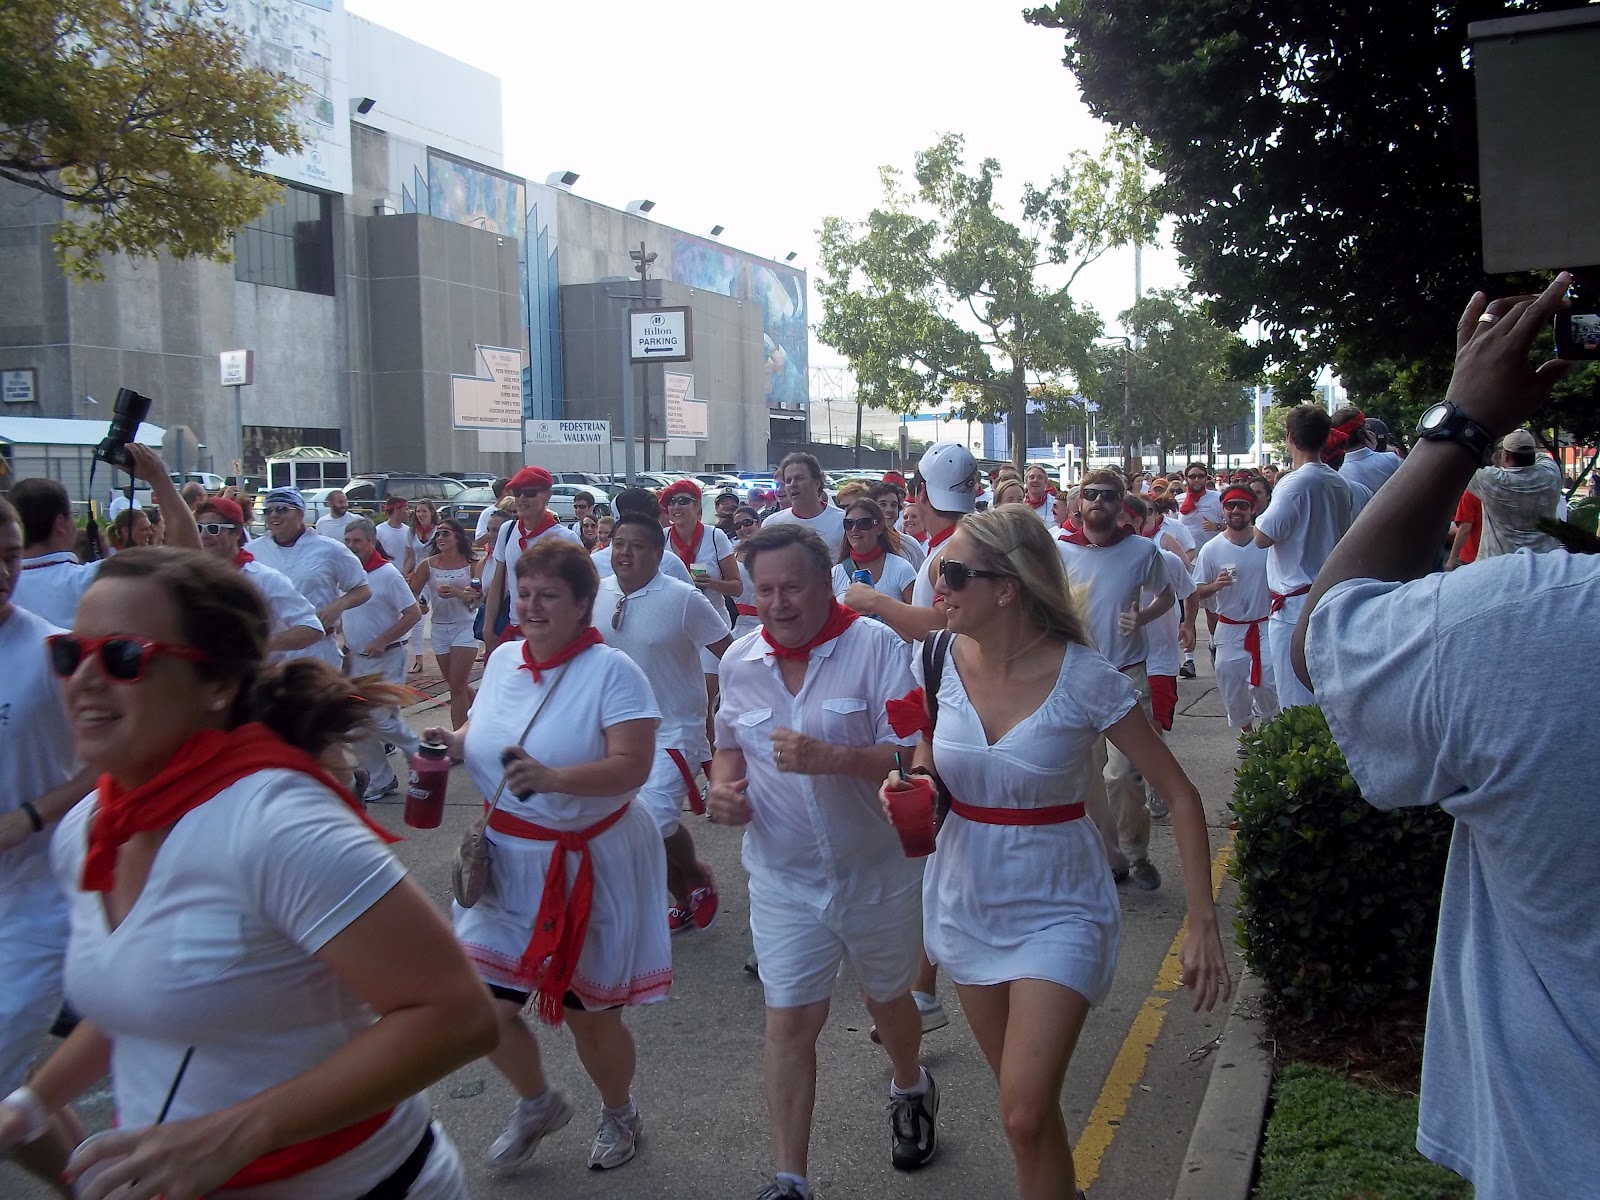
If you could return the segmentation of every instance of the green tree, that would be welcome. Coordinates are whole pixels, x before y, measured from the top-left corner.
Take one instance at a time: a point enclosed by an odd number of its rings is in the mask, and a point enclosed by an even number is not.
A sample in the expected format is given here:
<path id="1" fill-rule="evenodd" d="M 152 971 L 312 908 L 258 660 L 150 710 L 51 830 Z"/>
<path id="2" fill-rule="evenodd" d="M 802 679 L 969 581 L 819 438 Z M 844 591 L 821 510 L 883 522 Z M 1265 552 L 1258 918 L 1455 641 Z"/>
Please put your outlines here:
<path id="1" fill-rule="evenodd" d="M 275 201 L 282 188 L 257 173 L 269 150 L 282 154 L 300 151 L 303 141 L 288 111 L 303 91 L 298 84 L 243 62 L 240 40 L 204 0 L 7 0 L 0 8 L 0 177 L 66 201 L 72 218 L 59 224 L 53 237 L 63 269 L 77 278 L 100 278 L 100 258 L 119 251 L 139 258 L 164 250 L 176 257 L 230 257 L 232 233 Z"/>
<path id="2" fill-rule="evenodd" d="M 1047 424 L 1060 427 L 1072 416 L 1071 381 L 1093 379 L 1091 348 L 1101 326 L 1096 312 L 1075 302 L 1070 292 L 1080 272 L 1112 247 L 1153 238 L 1156 214 L 1143 180 L 1143 150 L 1134 139 L 1116 136 L 1099 156 L 1077 152 L 1046 186 L 1024 185 L 1018 222 L 1007 217 L 993 194 L 1002 169 L 994 159 L 984 159 L 971 174 L 963 168 L 963 138 L 948 134 L 915 158 L 914 189 L 906 191 L 895 168 L 882 168 L 884 202 L 859 223 L 829 216 L 821 229 L 822 274 L 817 284 L 825 312 L 817 335 L 847 356 L 863 401 L 874 406 L 908 413 L 954 403 L 965 418 L 985 420 L 1010 417 L 1012 459 L 1020 464 L 1026 452 L 1028 403 L 1033 391 Z"/>
<path id="3" fill-rule="evenodd" d="M 1484 279 L 1481 267 L 1474 86 L 1467 44 L 1468 23 L 1507 14 L 1583 7 L 1583 0 L 1443 0 L 1434 3 L 1309 5 L 1296 0 L 1059 0 L 1024 13 L 1027 21 L 1065 31 L 1065 64 L 1074 74 L 1092 113 L 1150 140 L 1162 206 L 1176 216 L 1176 243 L 1186 269 L 1222 324 L 1235 329 L 1259 318 L 1274 361 L 1288 369 L 1273 380 L 1283 400 L 1303 399 L 1316 366 L 1332 362 L 1358 402 L 1378 397 L 1413 411 L 1442 395 L 1453 360 L 1453 322 L 1472 289 L 1487 285 L 1503 292 L 1516 281 Z"/>

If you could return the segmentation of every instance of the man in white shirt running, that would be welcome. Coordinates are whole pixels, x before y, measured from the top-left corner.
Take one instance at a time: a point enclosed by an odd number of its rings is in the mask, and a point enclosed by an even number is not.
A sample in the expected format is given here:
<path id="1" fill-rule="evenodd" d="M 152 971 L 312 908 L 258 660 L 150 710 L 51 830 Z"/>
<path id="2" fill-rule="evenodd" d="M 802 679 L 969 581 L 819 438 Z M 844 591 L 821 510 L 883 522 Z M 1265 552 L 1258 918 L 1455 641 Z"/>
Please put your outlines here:
<path id="1" fill-rule="evenodd" d="M 789 454 L 781 461 L 778 476 L 781 488 L 789 501 L 789 507 L 773 514 L 765 519 L 764 526 L 788 523 L 794 523 L 810 529 L 821 537 L 831 556 L 838 557 L 844 541 L 843 511 L 829 502 L 826 492 L 826 480 L 818 460 L 809 453 L 797 451 Z"/>
<path id="2" fill-rule="evenodd" d="M 257 560 L 285 574 L 315 610 L 326 634 L 305 656 L 318 658 L 340 671 L 343 660 L 333 634 L 345 613 L 366 602 L 372 593 L 359 560 L 340 542 L 316 534 L 304 525 L 305 500 L 297 488 L 276 488 L 267 493 L 263 507 L 267 533 L 248 542 L 245 547 Z"/>
<path id="3" fill-rule="evenodd" d="M 73 733 L 57 679 L 50 669 L 46 638 L 65 631 L 12 602 L 21 571 L 22 527 L 16 510 L 0 496 L 0 734 L 6 746 L 0 757 L 0 1095 L 15 1100 L 33 1095 L 23 1087 L 31 1063 L 62 1003 L 62 970 L 69 928 L 67 901 L 51 871 L 48 853 L 53 827 L 95 784 L 95 772 L 79 769 L 73 756 Z M 22 1166 L 52 1185 L 60 1186 L 61 1172 L 83 1133 L 69 1110 L 43 1122 L 38 1134 L 12 1151 Z"/>
<path id="4" fill-rule="evenodd" d="M 315 530 L 320 535 L 342 542 L 344 529 L 359 515 L 349 511 L 347 493 L 336 489 L 328 494 L 326 501 L 328 512 L 316 521 Z"/>
<path id="5" fill-rule="evenodd" d="M 1147 672 L 1148 644 L 1145 628 L 1173 606 L 1176 596 L 1160 551 L 1150 539 L 1137 535 L 1123 524 L 1125 488 L 1119 475 L 1106 469 L 1088 473 L 1079 489 L 1083 529 L 1058 536 L 1057 543 L 1071 586 L 1080 599 L 1089 629 L 1101 654 L 1132 681 L 1146 719 L 1152 718 L 1152 701 Z M 1106 844 L 1107 855 L 1116 880 L 1129 879 L 1144 891 L 1160 888 L 1160 872 L 1148 858 L 1151 822 L 1141 777 L 1126 756 L 1102 736 L 1096 744 L 1096 758 L 1102 768 L 1103 789 L 1091 788 L 1090 813 Z M 1155 597 L 1147 606 L 1140 602 L 1146 594 Z"/>
<path id="6" fill-rule="evenodd" d="M 1215 671 L 1230 728 L 1246 733 L 1277 715 L 1279 708 L 1271 662 L 1265 644 L 1270 598 L 1267 580 L 1267 550 L 1256 544 L 1253 532 L 1254 493 L 1247 486 L 1235 485 L 1222 494 L 1227 528 L 1200 551 L 1192 570 L 1196 602 L 1185 614 L 1185 624 L 1193 638 L 1196 613 L 1201 604 L 1217 616 Z M 1237 751 L 1241 758 L 1246 754 L 1242 741 Z"/>
<path id="7" fill-rule="evenodd" d="M 1286 415 L 1286 434 L 1294 469 L 1279 479 L 1267 508 L 1258 518 L 1254 538 L 1256 545 L 1267 548 L 1267 579 L 1271 597 L 1267 633 L 1277 697 L 1284 708 L 1315 703 L 1315 698 L 1294 673 L 1290 661 L 1290 641 L 1316 574 L 1354 520 L 1355 502 L 1350 484 L 1323 462 L 1321 456 L 1331 429 L 1330 417 L 1320 406 L 1308 404 L 1295 407 Z"/>
<path id="8" fill-rule="evenodd" d="M 637 512 L 623 512 L 615 522 L 611 547 L 614 573 L 601 581 L 594 604 L 595 624 L 605 642 L 622 650 L 640 667 L 649 680 L 661 713 L 651 774 L 638 795 L 656 821 L 666 847 L 668 888 L 673 901 L 667 912 L 671 933 L 709 929 L 716 919 L 720 898 L 709 866 L 698 859 L 693 838 L 680 820 L 685 801 L 696 814 L 705 810 L 694 774 L 711 766 L 707 734 L 707 701 L 699 652 L 703 647 L 719 659 L 731 643 L 726 616 L 695 586 L 661 574 L 666 539 L 656 519 Z"/>
<path id="9" fill-rule="evenodd" d="M 1360 484 L 1369 494 L 1376 493 L 1379 488 L 1399 468 L 1400 460 L 1394 455 L 1380 452 L 1376 449 L 1377 437 L 1369 427 L 1369 421 L 1360 410 L 1352 406 L 1344 406 L 1333 413 L 1330 419 L 1335 430 L 1344 430 L 1343 460 L 1338 467 L 1339 474 L 1349 482 Z"/>
<path id="10" fill-rule="evenodd" d="M 517 519 L 505 521 L 496 537 L 483 587 L 486 605 L 485 636 L 491 645 L 497 644 L 492 635 L 503 613 L 514 612 L 515 564 L 522 554 L 543 537 L 558 537 L 582 546 L 581 535 L 560 523 L 548 510 L 554 480 L 550 473 L 542 467 L 528 466 L 518 471 L 508 482 L 507 491 L 515 497 Z M 514 640 L 522 635 L 515 623 L 506 626 L 499 641 Z"/>
<path id="11" fill-rule="evenodd" d="M 915 738 L 900 739 L 887 724 L 886 703 L 907 693 L 913 684 L 904 645 L 881 623 L 863 619 L 834 601 L 831 589 L 832 554 L 810 530 L 783 524 L 762 529 L 741 547 L 764 628 L 739 638 L 725 655 L 708 808 L 714 822 L 746 826 L 742 859 L 749 873 L 750 922 L 767 1009 L 765 1073 L 776 1176 L 757 1200 L 805 1199 L 809 1133 L 815 1100 L 816 1048 L 842 961 L 848 959 L 891 1062 L 891 1161 L 898 1170 L 915 1169 L 933 1158 L 938 1091 L 919 1061 L 921 1022 L 910 992 L 921 962 L 921 859 L 908 858 L 880 808 L 875 788 Z"/>
<path id="12" fill-rule="evenodd" d="M 256 560 L 251 552 L 243 549 L 245 524 L 242 509 L 235 501 L 220 496 L 206 499 L 195 512 L 203 549 L 238 568 L 259 590 L 266 602 L 270 623 L 267 647 L 275 663 L 301 657 L 319 657 L 314 648 L 324 639 L 325 631 L 312 606 L 284 574 Z"/>
<path id="13" fill-rule="evenodd" d="M 364 604 L 350 610 L 343 619 L 347 650 L 346 673 L 353 677 L 378 676 L 384 682 L 403 686 L 406 678 L 406 637 L 421 618 L 420 607 L 404 576 L 380 551 L 372 521 L 360 517 L 345 528 L 344 543 L 364 568 L 372 595 Z M 399 792 L 399 781 L 390 764 L 384 744 L 397 746 L 407 758 L 418 749 L 419 740 L 394 706 L 373 705 L 367 733 L 353 746 L 359 768 L 367 773 L 368 782 L 363 802 L 375 801 Z"/>
<path id="14" fill-rule="evenodd" d="M 414 555 L 411 547 L 412 529 L 406 522 L 409 504 L 406 498 L 398 496 L 389 496 L 384 504 L 385 520 L 374 526 L 377 541 L 385 556 L 404 575 L 409 576 L 415 565 Z"/>

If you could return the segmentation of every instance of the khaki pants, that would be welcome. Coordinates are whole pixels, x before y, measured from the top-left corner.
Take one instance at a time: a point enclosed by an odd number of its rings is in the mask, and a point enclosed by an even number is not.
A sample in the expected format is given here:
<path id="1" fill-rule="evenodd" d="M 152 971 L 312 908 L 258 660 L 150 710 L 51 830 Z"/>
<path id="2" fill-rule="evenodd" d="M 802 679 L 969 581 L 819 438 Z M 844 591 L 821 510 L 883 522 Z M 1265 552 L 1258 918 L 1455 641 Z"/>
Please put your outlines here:
<path id="1" fill-rule="evenodd" d="M 1087 809 L 1105 844 L 1110 865 L 1116 871 L 1125 870 L 1131 862 L 1147 858 L 1151 827 L 1142 778 L 1129 760 L 1103 736 L 1096 741 L 1095 752 L 1096 777 L 1091 780 Z M 1141 663 L 1122 669 L 1133 684 L 1146 719 L 1151 717 L 1150 691 L 1145 666 Z"/>

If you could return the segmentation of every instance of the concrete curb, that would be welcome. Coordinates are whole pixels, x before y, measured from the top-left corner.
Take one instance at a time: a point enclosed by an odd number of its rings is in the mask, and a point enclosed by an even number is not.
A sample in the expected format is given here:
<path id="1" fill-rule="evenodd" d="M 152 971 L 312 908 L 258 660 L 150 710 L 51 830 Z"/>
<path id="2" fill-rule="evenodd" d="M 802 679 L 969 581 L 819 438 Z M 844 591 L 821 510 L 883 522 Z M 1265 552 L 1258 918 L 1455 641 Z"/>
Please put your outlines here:
<path id="1" fill-rule="evenodd" d="M 1262 1044 L 1264 1025 L 1257 1014 L 1262 987 L 1255 977 L 1246 973 L 1240 982 L 1214 1060 L 1207 1087 L 1172 1200 L 1247 1200 L 1251 1193 L 1273 1075 L 1270 1057 Z"/>

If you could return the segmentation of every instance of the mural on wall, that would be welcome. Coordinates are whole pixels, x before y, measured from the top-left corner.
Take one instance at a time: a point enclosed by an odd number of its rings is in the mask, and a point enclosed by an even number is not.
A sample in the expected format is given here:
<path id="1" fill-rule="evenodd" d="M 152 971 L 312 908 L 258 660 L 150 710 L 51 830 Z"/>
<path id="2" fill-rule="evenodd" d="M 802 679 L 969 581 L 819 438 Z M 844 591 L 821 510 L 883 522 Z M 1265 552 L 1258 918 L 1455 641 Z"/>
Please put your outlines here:
<path id="1" fill-rule="evenodd" d="M 679 284 L 757 303 L 762 311 L 766 382 L 765 399 L 769 407 L 804 407 L 809 401 L 808 340 L 806 309 L 806 278 L 803 272 L 733 251 L 721 245 L 681 234 L 674 234 L 672 278 Z"/>

